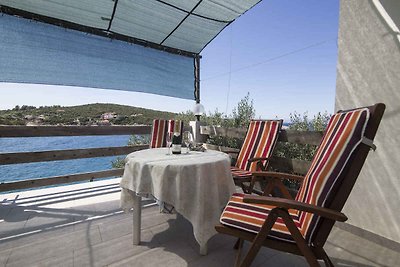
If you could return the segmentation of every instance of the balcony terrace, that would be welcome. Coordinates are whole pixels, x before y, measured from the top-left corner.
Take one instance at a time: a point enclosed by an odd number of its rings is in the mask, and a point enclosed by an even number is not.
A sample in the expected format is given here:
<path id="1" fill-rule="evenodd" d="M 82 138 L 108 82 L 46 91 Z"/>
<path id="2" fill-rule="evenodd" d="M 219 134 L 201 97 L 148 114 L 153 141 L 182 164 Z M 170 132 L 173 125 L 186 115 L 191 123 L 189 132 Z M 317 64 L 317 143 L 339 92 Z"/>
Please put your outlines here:
<path id="1" fill-rule="evenodd" d="M 207 256 L 199 255 L 199 246 L 194 238 L 191 224 L 179 214 L 171 214 L 161 213 L 153 200 L 145 199 L 142 204 L 142 243 L 137 246 L 132 244 L 133 217 L 131 213 L 124 213 L 120 208 L 120 197 L 119 178 L 33 190 L 6 192 L 1 194 L 0 219 L 0 262 L 2 266 L 233 266 L 235 257 L 233 246 L 235 239 L 224 235 L 216 234 L 209 242 Z M 344 223 L 337 223 L 324 247 L 336 266 L 395 266 L 400 259 L 400 250 L 398 244 L 363 230 Z M 19 162 L 48 161 L 53 158 L 64 159 L 110 155 L 119 153 L 123 154 L 130 150 L 144 149 L 143 147 L 105 148 L 91 151 L 87 149 L 76 151 L 33 152 L 13 154 L 6 153 L 1 154 L 2 164 L 11 164 Z M 81 174 L 59 177 L 51 177 L 36 181 L 30 181 L 2 184 L 2 191 L 76 181 L 90 180 L 110 174 L 117 176 L 121 175 L 121 170 L 113 170 L 99 173 Z M 262 248 L 252 266 L 308 266 L 304 258 L 266 248 Z M 67 132 L 65 127 L 61 129 L 46 130 L 46 135 L 71 135 L 124 133 L 128 130 L 134 133 L 146 133 L 149 129 L 130 127 L 113 129 L 113 127 L 82 129 L 79 133 L 74 126 Z M 44 126 L 22 131 L 12 127 L 2 130 L 3 136 L 17 136 L 23 132 L 25 136 L 44 136 Z M 299 138 L 299 133 L 288 133 L 281 138 L 288 140 L 303 140 L 301 142 L 314 142 L 321 133 L 308 133 Z M 290 161 L 291 168 L 305 168 L 306 162 Z M 243 134 L 241 130 L 216 131 L 233 136 Z"/>
<path id="2" fill-rule="evenodd" d="M 235 256 L 234 239 L 225 235 L 216 235 L 209 241 L 209 253 L 205 257 L 198 254 L 198 246 L 193 236 L 190 223 L 177 214 L 160 213 L 157 205 L 151 200 L 143 201 L 142 228 L 142 243 L 138 246 L 132 245 L 132 215 L 119 210 L 119 179 L 114 179 L 6 194 L 1 194 L 0 251 L 0 261 L 2 266 L 211 266 L 233 266 Z M 375 240 L 350 233 L 344 225 L 336 225 L 325 247 L 336 266 L 395 266 L 400 258 L 399 252 L 392 248 L 381 245 Z M 252 266 L 307 266 L 306 261 L 301 257 L 275 251 L 267 248 L 263 248 Z"/>

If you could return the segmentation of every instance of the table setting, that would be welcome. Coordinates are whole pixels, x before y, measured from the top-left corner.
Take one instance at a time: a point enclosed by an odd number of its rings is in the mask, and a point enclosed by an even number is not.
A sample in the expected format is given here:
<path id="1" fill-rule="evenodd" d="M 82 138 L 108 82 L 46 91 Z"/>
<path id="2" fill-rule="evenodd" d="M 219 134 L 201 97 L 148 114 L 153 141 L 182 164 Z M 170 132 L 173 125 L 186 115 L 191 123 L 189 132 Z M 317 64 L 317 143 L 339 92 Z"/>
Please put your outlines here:
<path id="1" fill-rule="evenodd" d="M 134 243 L 140 244 L 140 235 L 141 197 L 145 195 L 151 195 L 159 200 L 173 205 L 176 211 L 193 224 L 194 235 L 200 246 L 200 254 L 207 254 L 207 241 L 216 233 L 214 226 L 218 221 L 221 212 L 235 188 L 230 170 L 230 159 L 228 155 L 218 151 L 206 150 L 201 146 L 193 143 L 193 138 L 184 133 L 181 140 L 187 146 L 177 154 L 173 154 L 171 149 L 172 139 L 167 139 L 167 147 L 141 150 L 132 153 L 127 156 L 124 172 L 120 185 L 122 189 L 121 194 L 121 206 L 125 211 L 133 209 L 134 222 Z"/>

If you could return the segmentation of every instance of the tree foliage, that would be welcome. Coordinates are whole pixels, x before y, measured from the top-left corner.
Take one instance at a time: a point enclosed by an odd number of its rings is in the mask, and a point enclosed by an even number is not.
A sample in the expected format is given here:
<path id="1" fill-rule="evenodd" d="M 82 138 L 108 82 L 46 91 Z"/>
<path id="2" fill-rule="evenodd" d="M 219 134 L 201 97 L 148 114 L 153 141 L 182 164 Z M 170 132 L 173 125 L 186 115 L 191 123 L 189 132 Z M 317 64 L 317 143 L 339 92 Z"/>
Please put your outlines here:
<path id="1" fill-rule="evenodd" d="M 207 125 L 211 125 L 225 127 L 247 127 L 251 119 L 255 118 L 255 110 L 253 104 L 253 99 L 250 99 L 250 95 L 248 92 L 247 95 L 239 101 L 236 107 L 232 110 L 232 114 L 226 114 L 216 109 L 212 112 L 201 116 L 201 121 Z M 194 120 L 195 117 L 192 111 L 188 111 L 180 113 L 176 116 L 176 119 L 181 120 L 187 123 Z"/>
<path id="2" fill-rule="evenodd" d="M 205 123 L 207 125 L 212 125 L 228 127 L 233 125 L 232 119 L 222 112 L 220 112 L 217 108 L 214 112 L 210 112 L 201 116 L 201 121 Z M 179 113 L 175 118 L 178 120 L 182 120 L 185 124 L 187 124 L 195 119 L 195 115 L 192 111 L 188 110 L 189 111 Z"/>
<path id="3" fill-rule="evenodd" d="M 287 130 L 304 131 L 324 131 L 330 118 L 330 116 L 327 112 L 321 113 L 320 112 L 309 119 L 308 113 L 300 114 L 295 112 L 290 114 L 290 122 Z M 301 160 L 311 161 L 318 146 L 306 144 L 278 143 L 276 148 L 273 155 L 277 156 Z"/>
<path id="4" fill-rule="evenodd" d="M 234 127 L 246 127 L 255 116 L 255 110 L 253 104 L 253 99 L 250 100 L 250 93 L 248 92 L 246 96 L 242 99 L 241 99 L 237 105 L 232 111 L 232 118 L 234 122 Z"/>
<path id="5" fill-rule="evenodd" d="M 129 125 L 138 124 L 151 125 L 153 119 L 155 118 L 168 119 L 175 118 L 176 113 L 167 112 L 141 108 L 114 104 L 88 104 L 79 106 L 63 107 L 58 105 L 50 106 L 42 106 L 38 108 L 31 106 L 24 105 L 20 106 L 18 105 L 9 110 L 0 110 L 0 124 L 7 125 L 24 125 L 31 119 L 27 119 L 27 117 L 34 118 L 30 120 L 41 125 L 96 125 L 102 120 L 101 116 L 105 113 L 114 113 L 116 117 L 109 119 L 109 122 L 114 125 Z"/>
<path id="6" fill-rule="evenodd" d="M 296 112 L 290 114 L 290 122 L 287 130 L 302 131 L 319 131 L 323 132 L 327 126 L 330 116 L 327 112 L 315 114 L 313 118 L 309 118 L 308 113 L 300 114 Z M 285 143 L 278 143 L 276 147 L 274 152 L 274 156 L 283 157 L 301 160 L 311 161 L 314 156 L 317 146 L 308 144 L 306 145 L 301 144 Z"/>
<path id="7" fill-rule="evenodd" d="M 206 120 L 207 125 L 212 125 L 226 127 L 242 128 L 246 128 L 249 124 L 251 120 L 255 118 L 255 110 L 253 104 L 253 99 L 250 99 L 250 95 L 248 92 L 247 95 L 239 101 L 236 107 L 232 110 L 232 114 L 228 115 L 220 112 L 217 110 L 212 114 L 210 114 Z M 235 148 L 240 148 L 242 144 L 243 140 L 239 138 L 235 138 L 219 136 L 211 136 L 207 142 L 211 144 L 230 147 Z"/>
<path id="8" fill-rule="evenodd" d="M 290 130 L 307 131 L 324 131 L 331 116 L 331 115 L 326 112 L 326 111 L 323 113 L 319 112 L 310 119 L 307 112 L 303 113 L 303 115 L 300 114 L 296 112 L 290 114 L 290 118 L 291 124 L 290 122 L 289 128 Z"/>
<path id="9" fill-rule="evenodd" d="M 150 138 L 151 138 L 149 134 L 145 135 L 131 135 L 129 140 L 128 141 L 128 146 L 141 145 L 146 144 L 150 144 Z M 116 159 L 111 162 L 112 166 L 112 168 L 123 168 L 125 164 L 125 159 L 122 157 L 117 157 Z"/>
<path id="10" fill-rule="evenodd" d="M 327 112 L 315 114 L 310 120 L 308 113 L 300 114 L 295 112 L 290 114 L 290 122 L 287 130 L 304 131 L 325 131 L 328 122 L 330 118 L 330 116 Z M 317 148 L 315 145 L 303 144 L 286 143 L 278 142 L 274 152 L 273 156 L 289 158 L 308 161 L 312 160 Z M 288 187 L 297 190 L 300 185 L 298 181 L 296 181 L 285 179 L 284 184 Z"/>

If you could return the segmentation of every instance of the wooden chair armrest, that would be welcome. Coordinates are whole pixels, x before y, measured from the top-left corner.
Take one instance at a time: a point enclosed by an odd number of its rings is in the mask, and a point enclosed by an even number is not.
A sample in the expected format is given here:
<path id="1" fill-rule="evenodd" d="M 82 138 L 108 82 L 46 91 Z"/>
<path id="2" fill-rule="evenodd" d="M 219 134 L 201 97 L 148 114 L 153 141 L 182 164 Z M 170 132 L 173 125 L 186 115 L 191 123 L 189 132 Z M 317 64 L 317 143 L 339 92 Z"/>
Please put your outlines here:
<path id="1" fill-rule="evenodd" d="M 248 159 L 248 162 L 253 162 L 258 161 L 269 160 L 269 158 L 265 157 L 254 157 L 256 158 L 252 158 Z"/>
<path id="2" fill-rule="evenodd" d="M 307 212 L 313 213 L 322 217 L 337 221 L 343 222 L 347 220 L 347 216 L 340 212 L 326 208 L 305 203 L 289 199 L 274 197 L 261 196 L 245 195 L 243 201 L 246 203 L 262 204 L 271 205 L 281 208 L 288 209 L 294 209 Z"/>
<path id="3" fill-rule="evenodd" d="M 303 181 L 304 177 L 299 175 L 285 173 L 266 171 L 255 171 L 257 172 L 252 172 L 252 175 L 255 177 L 272 177 L 282 179 L 290 179 L 294 180 Z"/>

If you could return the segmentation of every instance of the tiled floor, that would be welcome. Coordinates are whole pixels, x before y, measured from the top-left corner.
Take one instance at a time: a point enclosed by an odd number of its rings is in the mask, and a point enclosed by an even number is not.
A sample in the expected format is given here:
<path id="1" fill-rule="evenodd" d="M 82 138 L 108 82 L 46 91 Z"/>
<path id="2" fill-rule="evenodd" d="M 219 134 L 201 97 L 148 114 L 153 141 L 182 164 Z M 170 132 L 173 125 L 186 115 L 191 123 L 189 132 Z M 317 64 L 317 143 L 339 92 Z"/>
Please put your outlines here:
<path id="1" fill-rule="evenodd" d="M 199 248 L 193 236 L 190 223 L 178 215 L 161 213 L 151 200 L 143 202 L 142 225 L 142 242 L 140 246 L 132 246 L 132 215 L 123 213 L 119 208 L 119 194 L 118 179 L 103 181 L 1 195 L 0 218 L 0 265 L 7 266 L 204 266 L 209 267 L 218 266 L 232 266 L 234 261 L 233 238 L 222 235 L 216 235 L 209 242 L 209 252 L 207 256 L 198 255 Z M 400 252 L 383 246 L 374 241 L 364 239 L 345 230 L 341 227 L 335 227 L 325 247 L 336 266 L 397 266 L 400 261 Z M 304 258 L 263 248 L 252 266 L 307 266 Z"/>

